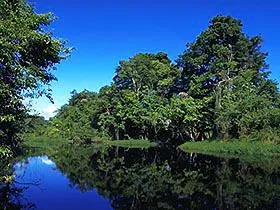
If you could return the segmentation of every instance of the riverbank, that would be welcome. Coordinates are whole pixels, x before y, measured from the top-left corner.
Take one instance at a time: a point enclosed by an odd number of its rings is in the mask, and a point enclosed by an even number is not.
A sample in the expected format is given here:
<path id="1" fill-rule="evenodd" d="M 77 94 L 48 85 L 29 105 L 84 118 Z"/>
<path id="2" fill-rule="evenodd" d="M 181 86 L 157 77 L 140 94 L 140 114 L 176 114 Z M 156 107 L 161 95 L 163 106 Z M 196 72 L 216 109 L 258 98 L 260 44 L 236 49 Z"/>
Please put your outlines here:
<path id="1" fill-rule="evenodd" d="M 68 141 L 66 139 L 62 138 L 57 138 L 43 137 L 45 136 L 39 137 L 31 137 L 29 136 L 24 138 L 23 146 L 27 148 L 45 149 L 61 146 L 67 144 L 68 144 Z"/>
<path id="2" fill-rule="evenodd" d="M 148 140 L 136 140 L 132 139 L 130 140 L 121 140 L 107 141 L 101 142 L 104 144 L 110 146 L 117 146 L 131 148 L 148 148 L 157 146 L 157 144 Z"/>
<path id="3" fill-rule="evenodd" d="M 187 142 L 181 145 L 180 148 L 184 151 L 189 152 L 193 152 L 210 155 L 218 155 L 216 154 L 235 156 L 247 155 L 262 156 L 271 157 L 280 156 L 280 145 L 278 145 L 270 143 L 263 143 L 259 142 L 247 141 L 231 140 L 233 141 L 211 141 L 191 142 Z"/>
<path id="4" fill-rule="evenodd" d="M 254 141 L 241 141 L 237 140 L 225 141 L 217 140 L 215 141 L 187 142 L 179 146 L 179 148 L 186 152 L 198 153 L 210 155 L 230 156 L 235 157 L 244 156 L 242 155 L 250 156 L 275 157 L 280 156 L 280 145 L 269 143 L 265 143 Z M 34 148 L 42 150 L 51 150 L 60 146 L 69 145 L 69 141 L 65 139 L 61 138 L 37 137 L 30 137 L 25 139 L 24 144 L 25 148 Z M 157 144 L 148 140 L 137 140 L 132 139 L 128 140 L 105 140 L 93 142 L 92 145 L 103 146 L 116 146 L 128 148 L 148 148 L 157 146 Z"/>
<path id="5" fill-rule="evenodd" d="M 24 145 L 26 148 L 47 149 L 48 149 L 61 146 L 69 143 L 70 142 L 66 139 L 60 138 L 40 137 L 26 137 L 24 141 Z M 157 146 L 157 144 L 148 140 L 137 140 L 133 139 L 127 140 L 107 140 L 103 140 L 93 141 L 92 145 L 105 146 L 116 146 L 128 148 L 148 148 Z"/>

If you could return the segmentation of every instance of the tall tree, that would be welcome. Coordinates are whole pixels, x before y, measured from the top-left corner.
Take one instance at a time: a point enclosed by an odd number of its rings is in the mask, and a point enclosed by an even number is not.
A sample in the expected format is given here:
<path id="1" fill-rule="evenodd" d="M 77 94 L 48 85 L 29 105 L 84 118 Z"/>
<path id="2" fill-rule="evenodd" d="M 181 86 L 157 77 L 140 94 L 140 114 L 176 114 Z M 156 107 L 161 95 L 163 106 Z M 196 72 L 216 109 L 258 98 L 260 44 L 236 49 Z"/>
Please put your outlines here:
<path id="1" fill-rule="evenodd" d="M 189 95 L 195 98 L 213 97 L 213 99 L 209 105 L 208 109 L 213 111 L 212 117 L 214 128 L 214 136 L 217 137 L 224 133 L 228 132 L 229 126 L 224 126 L 226 124 L 231 124 L 231 121 L 224 122 L 222 126 L 220 120 L 217 121 L 223 113 L 227 109 L 226 104 L 224 99 L 235 90 L 247 86 L 247 88 L 242 88 L 247 92 L 251 90 L 255 90 L 255 96 L 260 95 L 264 97 L 272 97 L 277 98 L 279 94 L 275 83 L 269 79 L 269 73 L 267 70 L 267 65 L 265 61 L 267 54 L 261 51 L 262 38 L 258 36 L 250 38 L 242 31 L 242 25 L 241 21 L 228 16 L 216 16 L 211 20 L 209 28 L 201 33 L 195 41 L 187 46 L 187 50 L 179 58 L 177 63 L 183 69 L 182 73 L 181 82 L 179 87 L 188 92 Z M 244 75 L 246 83 L 239 81 L 244 81 Z M 223 128 L 227 131 L 222 132 Z"/>
<path id="2" fill-rule="evenodd" d="M 69 53 L 69 49 L 65 47 L 65 43 L 58 39 L 54 38 L 52 33 L 47 30 L 47 26 L 56 19 L 51 13 L 43 14 L 37 14 L 32 7 L 24 0 L 1 0 L 0 3 L 0 144 L 9 145 L 13 147 L 17 146 L 18 142 L 17 134 L 21 131 L 26 111 L 23 101 L 26 97 L 35 97 L 45 95 L 51 99 L 50 88 L 49 83 L 56 79 L 52 72 L 54 69 L 55 64 L 59 63 Z"/>

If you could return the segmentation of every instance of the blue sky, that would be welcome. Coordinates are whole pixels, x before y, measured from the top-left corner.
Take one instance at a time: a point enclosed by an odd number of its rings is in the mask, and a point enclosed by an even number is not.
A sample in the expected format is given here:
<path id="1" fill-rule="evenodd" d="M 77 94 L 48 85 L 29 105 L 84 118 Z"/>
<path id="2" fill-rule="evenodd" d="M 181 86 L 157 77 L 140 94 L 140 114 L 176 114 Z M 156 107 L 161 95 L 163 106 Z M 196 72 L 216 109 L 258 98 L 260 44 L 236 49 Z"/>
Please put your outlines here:
<path id="1" fill-rule="evenodd" d="M 244 30 L 249 36 L 262 35 L 264 39 L 263 50 L 269 53 L 267 61 L 270 66 L 273 79 L 280 81 L 280 31 L 279 27 L 280 21 L 280 1 L 276 0 L 155 0 L 30 0 L 35 6 L 37 12 L 52 12 L 59 18 L 50 26 L 56 36 L 68 40 L 68 46 L 74 46 L 75 50 L 70 58 L 59 65 L 56 74 L 59 82 L 52 83 L 55 104 L 51 105 L 45 97 L 34 101 L 34 109 L 47 117 L 57 108 L 66 103 L 73 89 L 80 91 L 84 89 L 98 91 L 100 87 L 110 83 L 119 60 L 126 59 L 140 52 L 155 52 L 162 51 L 167 52 L 173 61 L 184 51 L 186 43 L 194 41 L 198 34 L 207 28 L 210 19 L 217 14 L 230 15 L 243 21 Z"/>

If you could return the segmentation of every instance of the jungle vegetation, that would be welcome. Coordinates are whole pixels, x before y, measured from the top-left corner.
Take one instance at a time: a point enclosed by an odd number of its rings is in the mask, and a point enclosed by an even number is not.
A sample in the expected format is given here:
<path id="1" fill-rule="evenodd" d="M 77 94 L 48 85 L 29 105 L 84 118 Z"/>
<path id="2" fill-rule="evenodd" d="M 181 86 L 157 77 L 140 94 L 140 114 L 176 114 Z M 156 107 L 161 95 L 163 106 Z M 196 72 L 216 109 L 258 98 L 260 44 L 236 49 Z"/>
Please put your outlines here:
<path id="1" fill-rule="evenodd" d="M 209 26 L 196 37 L 173 62 L 165 52 L 151 53 L 139 53 L 126 60 L 120 60 L 111 83 L 96 92 L 85 90 L 81 92 L 72 91 L 69 101 L 57 111 L 55 117 L 47 120 L 40 116 L 30 115 L 30 106 L 25 102 L 29 99 L 45 96 L 52 102 L 51 82 L 57 79 L 54 74 L 55 66 L 68 56 L 71 51 L 62 40 L 55 37 L 48 27 L 55 19 L 53 13 L 37 14 L 32 6 L 25 0 L 0 0 L 0 201 L 0 207 L 13 209 L 32 208 L 32 204 L 13 204 L 12 195 L 19 198 L 25 188 L 17 188 L 13 185 L 15 154 L 20 158 L 19 152 L 23 145 L 27 146 L 22 155 L 47 155 L 53 158 L 58 167 L 69 179 L 72 185 L 85 191 L 96 188 L 101 195 L 112 201 L 112 207 L 122 209 L 133 208 L 196 208 L 215 207 L 225 208 L 244 207 L 261 208 L 268 207 L 276 209 L 279 205 L 279 178 L 280 130 L 280 96 L 277 82 L 270 78 L 269 66 L 266 62 L 267 54 L 262 51 L 262 36 L 250 37 L 243 32 L 243 26 L 241 21 L 232 17 L 219 15 L 210 20 Z M 213 156 L 204 156 L 192 153 L 198 151 L 205 154 L 226 153 L 226 158 L 221 159 Z M 226 159 L 237 155 L 239 159 Z M 255 154 L 248 158 L 245 154 Z M 179 151 L 178 146 L 187 152 Z M 134 140 L 133 146 L 130 140 Z"/>
<path id="2" fill-rule="evenodd" d="M 19 147 L 22 133 L 31 135 L 66 138 L 72 143 L 87 144 L 104 139 L 118 140 L 133 139 L 141 139 L 154 141 L 162 144 L 167 143 L 178 145 L 187 141 L 198 141 L 216 139 L 251 139 L 275 143 L 279 143 L 280 129 L 280 99 L 276 81 L 270 80 L 270 72 L 266 61 L 267 53 L 262 52 L 262 37 L 258 36 L 250 37 L 243 32 L 243 26 L 241 21 L 229 16 L 216 16 L 210 22 L 208 28 L 200 33 L 193 42 L 187 44 L 185 51 L 179 55 L 177 60 L 172 61 L 165 52 L 151 53 L 139 53 L 126 60 L 120 61 L 117 67 L 111 84 L 101 88 L 99 92 L 93 92 L 86 90 L 79 93 L 73 90 L 69 102 L 59 109 L 55 117 L 46 122 L 42 117 L 28 115 L 28 107 L 25 103 L 26 99 L 46 95 L 52 102 L 50 82 L 57 79 L 54 74 L 55 66 L 68 55 L 71 50 L 65 46 L 65 42 L 53 36 L 48 27 L 55 19 L 51 13 L 43 14 L 37 14 L 32 7 L 24 0 L 2 0 L 0 4 L 0 134 L 0 157 L 8 156 Z"/>
<path id="3" fill-rule="evenodd" d="M 262 52 L 262 37 L 258 36 L 250 37 L 243 32 L 243 26 L 241 21 L 228 16 L 216 16 L 211 20 L 208 28 L 199 34 L 197 38 L 186 46 L 186 50 L 181 54 L 175 62 L 171 61 L 166 53 L 139 53 L 127 60 L 120 61 L 117 67 L 111 84 L 102 88 L 97 93 L 86 90 L 78 93 L 74 90 L 68 103 L 59 109 L 55 117 L 50 120 L 48 128 L 41 131 L 38 135 L 59 136 L 70 139 L 74 143 L 88 144 L 95 140 L 99 140 L 103 138 L 115 140 L 132 139 L 147 139 L 161 143 L 169 143 L 177 145 L 187 141 L 197 141 L 218 139 L 222 140 L 235 139 L 233 140 L 248 139 L 264 142 L 279 143 L 280 129 L 280 99 L 276 81 L 270 80 L 270 72 L 266 61 L 267 53 Z"/>
<path id="4" fill-rule="evenodd" d="M 14 152 L 19 148 L 21 140 L 20 134 L 24 131 L 25 125 L 25 121 L 29 108 L 26 104 L 27 99 L 38 97 L 45 95 L 51 100 L 51 91 L 50 82 L 57 79 L 52 72 L 57 64 L 68 55 L 70 49 L 65 47 L 65 42 L 55 38 L 47 26 L 53 22 L 55 18 L 52 13 L 38 14 L 34 11 L 33 7 L 24 0 L 1 0 L 0 3 L 0 158 L 9 156 L 11 150 Z"/>

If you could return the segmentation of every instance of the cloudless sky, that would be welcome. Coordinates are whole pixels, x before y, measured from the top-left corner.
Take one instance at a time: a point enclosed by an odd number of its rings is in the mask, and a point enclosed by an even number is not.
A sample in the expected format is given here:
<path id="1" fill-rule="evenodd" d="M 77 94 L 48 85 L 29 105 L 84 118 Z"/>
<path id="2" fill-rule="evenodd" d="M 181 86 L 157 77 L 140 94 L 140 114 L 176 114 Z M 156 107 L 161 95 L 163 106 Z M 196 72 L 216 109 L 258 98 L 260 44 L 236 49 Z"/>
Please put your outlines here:
<path id="1" fill-rule="evenodd" d="M 67 102 L 73 89 L 80 91 L 87 89 L 93 91 L 97 91 L 103 86 L 111 82 L 115 70 L 120 60 L 127 59 L 140 52 L 156 52 L 161 51 L 166 52 L 173 61 L 185 50 L 186 43 L 194 41 L 201 31 L 206 29 L 212 17 L 219 14 L 232 16 L 242 20 L 245 33 L 250 36 L 259 35 L 264 37 L 263 51 L 270 53 L 266 62 L 270 65 L 273 79 L 280 81 L 280 1 L 276 0 L 31 0 L 38 13 L 52 12 L 59 18 L 50 26 L 56 37 L 66 39 L 69 46 L 75 47 L 71 57 L 59 64 L 56 74 L 58 81 L 52 83 L 55 105 L 51 105 L 46 98 L 34 101 L 34 108 L 47 117 L 54 110 Z"/>

